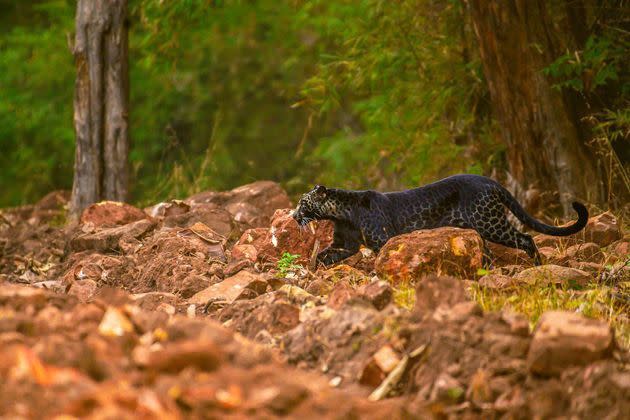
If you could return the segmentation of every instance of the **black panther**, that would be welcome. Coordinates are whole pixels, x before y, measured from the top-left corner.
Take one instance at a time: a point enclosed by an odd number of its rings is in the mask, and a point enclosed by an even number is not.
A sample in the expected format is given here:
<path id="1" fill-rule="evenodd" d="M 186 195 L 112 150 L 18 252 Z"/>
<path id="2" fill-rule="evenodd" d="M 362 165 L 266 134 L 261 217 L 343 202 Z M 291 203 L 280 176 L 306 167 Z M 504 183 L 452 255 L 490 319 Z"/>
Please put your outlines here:
<path id="1" fill-rule="evenodd" d="M 356 253 L 362 244 L 376 252 L 392 237 L 417 230 L 449 226 L 476 230 L 484 241 L 484 257 L 486 264 L 491 256 L 486 244 L 486 240 L 526 251 L 537 265 L 541 264 L 540 255 L 531 236 L 517 230 L 507 219 L 506 207 L 526 226 L 545 235 L 566 236 L 579 232 L 587 224 L 588 211 L 584 205 L 573 201 L 573 207 L 578 215 L 578 220 L 569 226 L 559 227 L 544 224 L 530 216 L 507 190 L 494 180 L 483 176 L 463 174 L 449 177 L 422 187 L 396 192 L 381 193 L 374 191 L 355 191 L 329 188 L 319 185 L 302 196 L 292 215 L 301 227 L 314 220 L 330 220 L 334 222 L 333 244 L 318 254 L 318 261 L 326 265 L 333 264 Z"/>

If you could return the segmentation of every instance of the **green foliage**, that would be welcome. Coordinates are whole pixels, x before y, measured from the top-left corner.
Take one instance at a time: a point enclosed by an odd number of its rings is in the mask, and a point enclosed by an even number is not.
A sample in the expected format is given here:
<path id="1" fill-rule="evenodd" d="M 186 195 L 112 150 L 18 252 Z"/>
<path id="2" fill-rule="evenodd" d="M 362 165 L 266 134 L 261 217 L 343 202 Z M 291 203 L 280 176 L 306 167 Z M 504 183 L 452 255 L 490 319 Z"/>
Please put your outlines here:
<path id="1" fill-rule="evenodd" d="M 277 262 L 278 276 L 281 277 L 285 277 L 288 273 L 293 271 L 302 269 L 303 268 L 300 264 L 296 264 L 295 261 L 300 258 L 300 254 L 292 254 L 288 252 L 284 252 L 281 257 Z"/>
<path id="2" fill-rule="evenodd" d="M 557 89 L 569 88 L 579 92 L 590 92 L 613 81 L 619 80 L 620 75 L 627 64 L 628 40 L 622 37 L 614 39 L 610 36 L 602 36 L 592 35 L 587 40 L 583 50 L 579 51 L 567 52 L 559 57 L 547 67 L 542 72 L 558 81 L 552 86 Z M 626 81 L 621 87 L 624 94 L 630 93 L 630 82 Z"/>
<path id="3" fill-rule="evenodd" d="M 21 204 L 38 198 L 54 188 L 67 188 L 71 187 L 74 152 L 74 137 L 72 123 L 72 103 L 74 80 L 73 60 L 68 48 L 66 33 L 73 26 L 72 7 L 65 1 L 39 1 L 13 6 L 16 11 L 30 14 L 34 22 L 34 28 L 26 25 L 10 27 L 0 35 L 0 149 L 0 167 L 2 171 L 0 178 L 0 205 Z M 12 6 L 6 5 L 6 10 L 12 10 Z"/>
<path id="4" fill-rule="evenodd" d="M 181 198 L 203 189 L 226 189 L 258 179 L 280 180 L 291 194 L 298 194 L 317 182 L 347 188 L 396 189 L 410 187 L 457 172 L 489 173 L 491 168 L 503 166 L 505 150 L 493 132 L 487 93 L 470 20 L 464 0 L 261 0 L 246 2 L 238 0 L 130 0 L 130 124 L 133 201 L 146 205 L 167 198 Z M 74 151 L 72 108 L 75 69 L 68 43 L 73 37 L 76 0 L 36 0 L 25 2 L 1 0 L 0 32 L 0 156 L 1 174 L 0 206 L 30 203 L 54 188 L 71 188 Z M 561 87 L 623 99 L 606 107 L 615 117 L 597 119 L 612 137 L 627 118 L 627 37 L 606 31 L 592 35 L 583 50 L 567 52 L 545 70 Z M 616 88 L 621 93 L 616 96 L 599 91 Z"/>
<path id="5" fill-rule="evenodd" d="M 475 158 L 462 158 L 470 152 L 470 143 L 474 140 L 481 144 L 490 140 L 483 130 L 485 111 L 480 103 L 485 92 L 478 60 L 467 57 L 468 30 L 461 1 L 416 0 L 397 2 L 374 0 L 333 2 L 321 0 L 311 2 L 303 8 L 301 19 L 319 27 L 319 32 L 329 35 L 332 45 L 323 53 L 316 73 L 304 86 L 301 100 L 296 105 L 307 108 L 321 118 L 340 118 L 340 128 L 334 135 L 321 139 L 308 160 L 319 173 L 319 182 L 359 188 L 376 186 L 383 189 L 406 187 L 456 172 L 482 172 L 482 166 Z"/>
<path id="6" fill-rule="evenodd" d="M 463 59 L 462 29 L 465 25 L 461 1 L 431 0 L 396 2 L 370 0 L 352 1 L 259 0 L 255 2 L 192 0 L 173 2 L 154 0 L 130 0 L 130 48 L 132 197 L 143 204 L 169 197 L 181 197 L 202 189 L 224 189 L 262 178 L 284 181 L 289 190 L 297 193 L 319 180 L 342 187 L 377 186 L 381 188 L 410 185 L 455 171 L 484 171 L 484 164 L 471 155 L 464 159 L 455 159 L 470 149 L 468 138 L 488 139 L 480 98 L 485 94 L 477 61 Z M 0 141 L 5 152 L 0 159 L 3 169 L 0 204 L 7 205 L 31 202 L 52 189 L 71 187 L 74 152 L 72 118 L 74 65 L 67 41 L 73 39 L 75 0 L 39 0 L 27 2 L 0 1 L 5 12 L 0 20 L 7 29 L 0 37 Z"/>

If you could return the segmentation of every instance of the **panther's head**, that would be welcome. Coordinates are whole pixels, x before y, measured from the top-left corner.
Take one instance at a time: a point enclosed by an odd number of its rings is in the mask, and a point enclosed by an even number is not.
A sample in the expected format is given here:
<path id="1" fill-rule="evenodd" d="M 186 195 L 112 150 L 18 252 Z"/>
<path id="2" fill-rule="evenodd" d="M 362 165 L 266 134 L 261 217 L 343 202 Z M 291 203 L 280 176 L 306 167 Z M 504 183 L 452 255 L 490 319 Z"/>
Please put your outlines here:
<path id="1" fill-rule="evenodd" d="M 325 218 L 327 216 L 326 211 L 330 207 L 330 203 L 328 203 L 328 191 L 325 186 L 318 185 L 310 191 L 304 194 L 299 201 L 297 206 L 292 215 L 293 217 L 300 226 L 304 226 L 314 220 Z"/>

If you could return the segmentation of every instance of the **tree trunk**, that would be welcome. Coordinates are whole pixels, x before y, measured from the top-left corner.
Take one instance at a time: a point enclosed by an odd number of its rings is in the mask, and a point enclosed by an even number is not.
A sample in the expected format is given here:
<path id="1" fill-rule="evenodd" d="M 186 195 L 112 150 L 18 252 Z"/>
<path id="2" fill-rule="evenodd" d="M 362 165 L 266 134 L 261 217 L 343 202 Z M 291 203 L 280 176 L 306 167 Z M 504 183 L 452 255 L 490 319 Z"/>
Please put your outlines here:
<path id="1" fill-rule="evenodd" d="M 121 201 L 126 200 L 128 191 L 128 100 L 129 94 L 128 71 L 128 55 L 127 0 L 79 0 L 77 6 L 75 43 L 73 52 L 77 70 L 74 103 L 74 120 L 76 140 L 75 168 L 71 204 L 71 212 L 76 216 L 88 205 L 106 199 Z"/>
<path id="2" fill-rule="evenodd" d="M 545 7 L 545 0 L 468 0 L 474 29 L 478 40 L 481 58 L 490 93 L 495 116 L 499 122 L 500 132 L 507 147 L 507 158 L 511 175 L 518 185 L 516 189 L 524 191 L 531 187 L 546 191 L 559 191 L 565 215 L 570 213 L 570 202 L 576 198 L 594 203 L 603 203 L 605 186 L 597 169 L 594 153 L 588 150 L 578 119 L 570 102 L 561 92 L 552 88 L 552 84 L 542 72 L 561 52 L 553 25 Z"/>

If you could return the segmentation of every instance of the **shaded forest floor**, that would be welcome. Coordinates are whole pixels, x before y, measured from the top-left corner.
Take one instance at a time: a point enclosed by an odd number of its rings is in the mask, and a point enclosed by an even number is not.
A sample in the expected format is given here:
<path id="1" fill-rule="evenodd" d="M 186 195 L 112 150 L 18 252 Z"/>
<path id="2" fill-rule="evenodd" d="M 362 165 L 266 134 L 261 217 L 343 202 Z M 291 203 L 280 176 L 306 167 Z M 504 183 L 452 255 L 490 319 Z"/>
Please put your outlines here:
<path id="1" fill-rule="evenodd" d="M 535 237 L 546 264 L 535 268 L 522 252 L 496 246 L 493 270 L 482 269 L 481 241 L 475 232 L 452 228 L 416 232 L 393 239 L 377 256 L 366 250 L 331 268 L 315 268 L 313 255 L 331 242 L 332 228 L 326 221 L 300 230 L 290 216 L 291 201 L 277 183 L 257 182 L 226 192 L 203 192 L 182 201 L 172 200 L 143 210 L 118 203 L 101 203 L 88 208 L 77 224 L 65 225 L 67 194 L 55 191 L 33 205 L 0 212 L 0 396 L 0 415 L 31 418 L 64 414 L 79 417 L 239 418 L 243 417 L 370 418 L 548 417 L 567 415 L 582 418 L 620 418 L 630 410 L 630 265 L 630 235 L 610 212 L 593 216 L 584 232 L 568 238 Z"/>

